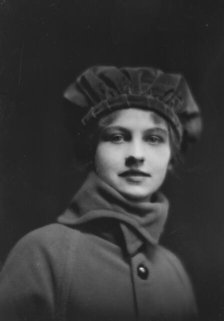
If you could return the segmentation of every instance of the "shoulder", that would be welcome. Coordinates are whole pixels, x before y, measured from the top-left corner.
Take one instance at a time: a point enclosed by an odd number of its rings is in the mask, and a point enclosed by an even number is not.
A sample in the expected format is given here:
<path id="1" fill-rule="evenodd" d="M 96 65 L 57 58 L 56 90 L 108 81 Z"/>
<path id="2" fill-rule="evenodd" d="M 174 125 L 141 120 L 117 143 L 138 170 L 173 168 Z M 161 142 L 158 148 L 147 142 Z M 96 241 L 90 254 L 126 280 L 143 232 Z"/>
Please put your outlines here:
<path id="1" fill-rule="evenodd" d="M 175 269 L 180 270 L 178 269 L 183 269 L 183 266 L 180 260 L 177 256 L 177 255 L 173 253 L 173 252 L 166 248 L 160 245 L 158 247 L 158 255 L 162 257 L 168 264 L 172 265 Z"/>
<path id="2" fill-rule="evenodd" d="M 162 273 L 168 280 L 169 278 L 169 282 L 173 284 L 174 288 L 179 289 L 180 293 L 184 294 L 184 295 L 188 301 L 189 300 L 193 302 L 195 301 L 193 287 L 192 288 L 192 283 L 187 272 L 185 267 L 181 261 L 174 253 L 167 249 L 161 246 L 158 246 L 157 254 L 159 263 L 160 262 Z"/>
<path id="3" fill-rule="evenodd" d="M 71 265 L 73 258 L 72 248 L 76 249 L 74 243 L 78 241 L 80 232 L 59 224 L 52 224 L 33 231 L 24 236 L 15 246 L 11 251 L 4 265 L 0 274 L 0 315 L 2 315 L 2 308 L 6 307 L 7 313 L 20 313 L 24 314 L 24 320 L 33 319 L 27 316 L 33 308 L 39 311 L 51 314 L 50 311 L 54 311 L 55 307 L 54 297 L 59 297 L 59 301 L 63 303 L 69 286 L 72 274 Z M 43 320 L 50 320 L 49 314 Z M 40 298 L 38 301 L 32 298 Z"/>
<path id="4" fill-rule="evenodd" d="M 65 226 L 60 224 L 55 223 L 40 228 L 32 231 L 30 232 L 20 239 L 16 245 L 13 250 L 26 247 L 27 248 L 32 247 L 32 249 L 39 248 L 44 249 L 42 250 L 49 248 L 49 249 L 53 249 L 58 246 L 66 246 L 71 240 L 76 239 L 80 236 L 78 231 Z"/>
<path id="5" fill-rule="evenodd" d="M 155 256 L 157 261 L 156 268 L 156 272 L 159 279 L 161 283 L 163 282 L 168 286 L 170 298 L 174 297 L 177 303 L 178 301 L 179 306 L 185 307 L 186 311 L 191 312 L 195 315 L 197 315 L 197 305 L 192 284 L 186 269 L 180 259 L 172 252 L 164 247 L 159 245 L 157 248 Z"/>
<path id="6" fill-rule="evenodd" d="M 156 255 L 158 260 L 162 265 L 165 270 L 176 277 L 177 278 L 184 284 L 188 284 L 190 283 L 188 275 L 184 266 L 182 262 L 178 257 L 178 256 L 166 248 L 160 245 L 157 248 L 157 253 Z"/>
<path id="7" fill-rule="evenodd" d="M 184 280 L 188 281 L 188 275 L 184 266 L 180 259 L 172 252 L 164 247 L 162 246 L 158 246 L 158 254 L 157 254 L 160 258 L 161 262 L 162 260 L 164 265 L 165 266 L 170 268 L 167 270 L 172 270 L 179 279 L 184 281 Z"/>
<path id="8" fill-rule="evenodd" d="M 79 242 L 80 232 L 65 226 L 55 223 L 35 230 L 29 233 L 20 239 L 14 247 L 9 254 L 5 264 L 2 268 L 15 265 L 20 266 L 34 270 L 40 270 L 41 266 L 45 269 L 61 269 L 68 260 L 71 255 L 72 248 L 74 249 Z"/>
<path id="9" fill-rule="evenodd" d="M 60 238 L 61 239 L 67 239 L 73 235 L 74 231 L 76 232 L 74 233 L 79 232 L 64 225 L 57 223 L 53 223 L 37 229 L 30 232 L 23 237 L 19 242 L 24 242 L 32 240 L 33 241 L 38 243 L 47 242 L 51 242 L 56 240 Z"/>
<path id="10" fill-rule="evenodd" d="M 30 292 L 43 291 L 41 292 L 51 293 L 48 288 L 57 283 L 60 288 L 64 288 L 64 285 L 71 276 L 71 271 L 70 271 L 73 260 L 75 260 L 74 253 L 76 246 L 79 242 L 80 232 L 56 223 L 35 230 L 24 236 L 14 247 L 9 254 L 3 267 L 0 276 L 0 285 L 4 285 L 6 289 L 17 288 L 17 293 L 24 292 L 26 287 Z"/>

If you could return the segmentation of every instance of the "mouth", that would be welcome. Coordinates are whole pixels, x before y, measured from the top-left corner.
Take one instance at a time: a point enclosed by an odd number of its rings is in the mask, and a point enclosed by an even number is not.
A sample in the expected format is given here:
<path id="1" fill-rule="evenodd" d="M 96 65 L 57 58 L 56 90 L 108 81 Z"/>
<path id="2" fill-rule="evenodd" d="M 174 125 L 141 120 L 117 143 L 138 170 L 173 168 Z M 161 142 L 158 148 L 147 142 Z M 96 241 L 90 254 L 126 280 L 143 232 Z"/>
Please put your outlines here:
<path id="1" fill-rule="evenodd" d="M 121 177 L 137 177 L 135 178 L 140 177 L 150 177 L 151 175 L 145 172 L 144 172 L 137 170 L 129 170 L 125 171 L 118 175 Z"/>

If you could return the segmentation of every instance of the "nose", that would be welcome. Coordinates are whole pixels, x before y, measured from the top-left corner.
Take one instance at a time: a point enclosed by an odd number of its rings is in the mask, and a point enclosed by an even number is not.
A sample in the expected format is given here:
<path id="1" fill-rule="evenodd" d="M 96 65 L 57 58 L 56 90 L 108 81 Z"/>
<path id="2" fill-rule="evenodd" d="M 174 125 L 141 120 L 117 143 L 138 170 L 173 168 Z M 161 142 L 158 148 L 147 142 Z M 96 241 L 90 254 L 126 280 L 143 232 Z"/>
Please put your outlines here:
<path id="1" fill-rule="evenodd" d="M 137 166 L 137 167 L 143 164 L 145 160 L 144 153 L 144 147 L 139 141 L 135 141 L 129 144 L 128 152 L 127 156 L 125 160 L 125 165 L 129 167 L 132 166 Z"/>
<path id="2" fill-rule="evenodd" d="M 137 158 L 133 156 L 129 156 L 126 158 L 125 165 L 128 167 L 138 167 L 142 165 L 143 165 L 144 161 L 144 158 Z"/>

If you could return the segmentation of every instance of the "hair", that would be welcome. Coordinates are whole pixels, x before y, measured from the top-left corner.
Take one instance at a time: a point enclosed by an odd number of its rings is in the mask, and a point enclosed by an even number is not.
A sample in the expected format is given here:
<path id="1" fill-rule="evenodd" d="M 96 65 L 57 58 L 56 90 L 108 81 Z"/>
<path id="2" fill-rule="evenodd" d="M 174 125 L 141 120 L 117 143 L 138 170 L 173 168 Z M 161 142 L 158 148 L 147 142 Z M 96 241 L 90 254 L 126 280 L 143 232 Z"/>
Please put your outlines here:
<path id="1" fill-rule="evenodd" d="M 104 129 L 112 123 L 116 119 L 117 115 L 116 111 L 103 115 L 101 118 L 94 121 L 86 127 L 83 127 L 79 129 L 78 133 L 76 133 L 75 146 L 75 154 L 77 159 L 82 166 L 90 169 L 93 167 L 96 148 L 99 140 L 100 135 Z M 156 112 L 154 112 L 154 117 L 155 121 L 160 121 L 158 120 L 162 118 L 166 123 L 168 128 L 169 136 L 171 151 L 171 163 L 172 167 L 179 163 L 180 157 L 180 143 L 175 132 L 175 131 L 169 121 L 162 116 Z"/>

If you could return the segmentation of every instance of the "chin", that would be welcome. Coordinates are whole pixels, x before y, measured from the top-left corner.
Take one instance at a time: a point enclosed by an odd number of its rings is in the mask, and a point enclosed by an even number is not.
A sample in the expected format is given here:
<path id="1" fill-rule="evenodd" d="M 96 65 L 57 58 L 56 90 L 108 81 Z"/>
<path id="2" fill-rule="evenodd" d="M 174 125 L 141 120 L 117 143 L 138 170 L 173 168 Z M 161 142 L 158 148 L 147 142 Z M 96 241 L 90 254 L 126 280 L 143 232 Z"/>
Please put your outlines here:
<path id="1" fill-rule="evenodd" d="M 123 196 L 128 199 L 134 201 L 138 202 L 143 201 L 151 199 L 150 198 L 151 193 L 144 193 L 140 191 L 120 191 Z"/>

